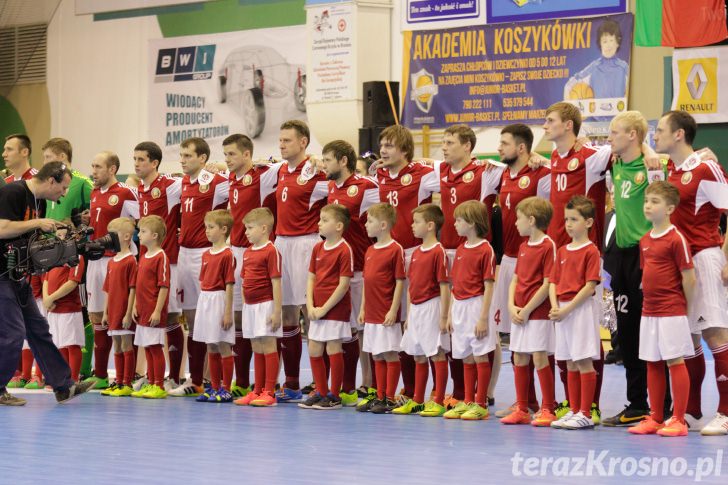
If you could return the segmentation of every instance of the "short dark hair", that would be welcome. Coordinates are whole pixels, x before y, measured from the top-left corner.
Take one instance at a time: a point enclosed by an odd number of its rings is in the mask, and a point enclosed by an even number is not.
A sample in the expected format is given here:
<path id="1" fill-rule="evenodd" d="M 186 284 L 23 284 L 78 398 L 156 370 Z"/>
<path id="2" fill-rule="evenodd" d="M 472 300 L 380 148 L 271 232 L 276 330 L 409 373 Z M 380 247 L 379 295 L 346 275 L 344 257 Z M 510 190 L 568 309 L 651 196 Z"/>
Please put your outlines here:
<path id="1" fill-rule="evenodd" d="M 514 124 L 508 125 L 502 129 L 501 134 L 511 134 L 515 140 L 517 144 L 524 143 L 526 146 L 527 152 L 531 152 L 534 136 L 532 131 L 527 125 L 518 123 Z"/>
<path id="2" fill-rule="evenodd" d="M 356 153 L 352 145 L 343 140 L 334 140 L 334 141 L 327 143 L 322 150 L 322 154 L 331 153 L 337 161 L 341 160 L 345 155 L 347 158 L 347 167 L 353 174 L 356 170 L 356 162 L 357 160 Z"/>
<path id="3" fill-rule="evenodd" d="M 338 222 L 342 223 L 344 232 L 348 229 L 351 219 L 350 213 L 347 207 L 341 204 L 329 204 L 321 208 L 321 213 L 327 212 Z"/>
<path id="4" fill-rule="evenodd" d="M 51 178 L 58 183 L 61 183 L 67 174 L 71 179 L 73 176 L 71 170 L 65 162 L 55 161 L 44 164 L 33 177 L 40 182 L 44 182 Z"/>
<path id="5" fill-rule="evenodd" d="M 61 154 L 65 154 L 69 162 L 72 162 L 72 158 L 73 152 L 72 146 L 69 140 L 59 137 L 55 137 L 50 139 L 42 146 L 42 150 L 50 149 L 54 153 L 57 155 Z"/>
<path id="6" fill-rule="evenodd" d="M 426 223 L 431 222 L 435 224 L 435 232 L 438 234 L 444 223 L 444 215 L 441 209 L 438 205 L 431 203 L 427 203 L 419 206 L 412 210 L 412 214 L 419 214 Z"/>
<path id="7" fill-rule="evenodd" d="M 24 134 L 12 134 L 5 137 L 6 142 L 12 139 L 18 139 L 19 141 L 21 150 L 24 149 L 28 149 L 28 157 L 32 152 L 32 147 L 30 138 Z"/>
<path id="8" fill-rule="evenodd" d="M 621 45 L 622 35 L 620 27 L 618 23 L 613 20 L 604 20 L 599 27 L 597 33 L 597 42 L 599 43 L 603 35 L 611 35 L 615 36 L 618 46 Z"/>
<path id="9" fill-rule="evenodd" d="M 565 208 L 571 210 L 575 210 L 585 219 L 595 219 L 596 210 L 594 202 L 589 198 L 583 195 L 574 195 L 568 202 Z"/>
<path id="10" fill-rule="evenodd" d="M 209 146 L 205 140 L 201 138 L 197 137 L 192 137 L 186 139 L 181 142 L 180 146 L 184 148 L 188 148 L 192 145 L 197 156 L 199 157 L 205 155 L 207 160 L 209 160 L 210 154 L 210 150 Z"/>
<path id="11" fill-rule="evenodd" d="M 252 140 L 247 136 L 243 134 L 232 134 L 224 139 L 222 145 L 225 146 L 235 144 L 241 152 L 249 151 L 251 156 L 253 155 L 253 151 L 254 147 Z"/>
<path id="12" fill-rule="evenodd" d="M 311 140 L 310 134 L 310 130 L 307 124 L 303 121 L 294 119 L 295 120 L 288 120 L 281 124 L 280 130 L 291 129 L 295 130 L 300 137 L 305 137 L 307 140 L 306 146 L 308 146 Z"/>
<path id="13" fill-rule="evenodd" d="M 471 144 L 470 151 L 473 152 L 475 147 L 476 141 L 477 139 L 475 134 L 471 127 L 465 124 L 457 124 L 447 127 L 444 131 L 445 134 L 449 134 L 455 136 L 457 136 L 460 143 L 463 144 L 468 141 Z"/>
<path id="14" fill-rule="evenodd" d="M 672 184 L 666 181 L 659 181 L 659 180 L 649 184 L 645 191 L 645 195 L 651 194 L 655 194 L 663 198 L 668 205 L 678 206 L 680 201 L 680 194 L 678 189 Z"/>
<path id="15" fill-rule="evenodd" d="M 687 112 L 682 110 L 672 110 L 674 111 L 669 111 L 663 114 L 664 117 L 665 115 L 673 133 L 681 128 L 684 132 L 685 142 L 690 145 L 693 144 L 697 131 L 697 124 L 693 116 Z"/>
<path id="16" fill-rule="evenodd" d="M 155 142 L 149 141 L 145 141 L 140 143 L 135 146 L 134 151 L 145 151 L 150 160 L 151 161 L 158 160 L 157 169 L 161 163 L 162 159 L 162 151 L 160 147 Z"/>

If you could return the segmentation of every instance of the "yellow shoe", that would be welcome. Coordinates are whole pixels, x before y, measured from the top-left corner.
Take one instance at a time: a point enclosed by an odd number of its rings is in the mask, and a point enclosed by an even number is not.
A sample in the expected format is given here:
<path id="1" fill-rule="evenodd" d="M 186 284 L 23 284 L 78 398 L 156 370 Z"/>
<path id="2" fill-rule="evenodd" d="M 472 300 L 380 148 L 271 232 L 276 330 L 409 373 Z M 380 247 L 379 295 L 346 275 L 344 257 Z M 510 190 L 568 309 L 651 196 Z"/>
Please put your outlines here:
<path id="1" fill-rule="evenodd" d="M 134 392 L 132 387 L 131 386 L 121 385 L 123 386 L 119 386 L 114 390 L 110 393 L 108 395 L 112 397 L 123 397 L 132 396 L 133 392 Z"/>
<path id="2" fill-rule="evenodd" d="M 489 412 L 487 407 L 483 407 L 476 403 L 471 403 L 468 407 L 467 411 L 463 413 L 460 417 L 461 420 L 485 420 L 489 418 Z"/>
<path id="3" fill-rule="evenodd" d="M 167 397 L 167 392 L 162 388 L 156 385 L 152 385 L 141 397 L 148 399 L 163 399 Z"/>
<path id="4" fill-rule="evenodd" d="M 144 394 L 153 386 L 150 384 L 145 384 L 138 391 L 134 391 L 129 395 L 132 397 L 137 398 L 144 397 Z"/>

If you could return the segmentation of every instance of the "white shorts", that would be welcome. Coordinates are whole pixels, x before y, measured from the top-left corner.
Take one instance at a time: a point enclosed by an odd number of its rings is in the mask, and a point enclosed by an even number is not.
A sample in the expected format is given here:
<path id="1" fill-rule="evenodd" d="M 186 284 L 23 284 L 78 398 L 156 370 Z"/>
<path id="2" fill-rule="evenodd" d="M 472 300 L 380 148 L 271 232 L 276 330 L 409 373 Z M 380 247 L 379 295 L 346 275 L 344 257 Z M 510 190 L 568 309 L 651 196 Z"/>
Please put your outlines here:
<path id="1" fill-rule="evenodd" d="M 48 313 L 43 304 L 42 298 L 36 298 L 35 301 L 41 315 L 47 318 Z"/>
<path id="2" fill-rule="evenodd" d="M 694 355 L 694 349 L 687 317 L 683 316 L 657 317 L 642 315 L 640 323 L 639 348 L 639 358 L 645 361 L 654 362 L 690 356 Z"/>
<path id="3" fill-rule="evenodd" d="M 550 320 L 529 320 L 522 324 L 513 324 L 511 327 L 509 348 L 513 352 L 529 353 L 538 352 L 546 352 L 553 355 L 555 348 L 555 333 L 554 322 Z"/>
<path id="4" fill-rule="evenodd" d="M 599 331 L 599 324 L 595 317 L 595 307 L 597 303 L 596 298 L 589 298 L 564 319 L 555 323 L 555 360 L 567 360 L 576 361 L 590 358 L 596 360 L 600 360 L 600 347 L 601 343 Z M 560 308 L 564 306 L 570 302 L 559 301 Z"/>
<path id="5" fill-rule="evenodd" d="M 694 300 L 691 306 L 693 310 L 689 316 L 690 331 L 694 334 L 699 334 L 707 328 L 728 328 L 728 289 L 722 284 L 721 272 L 726 263 L 725 254 L 717 247 L 705 249 L 694 255 L 693 259 L 697 282 L 694 294 Z"/>
<path id="6" fill-rule="evenodd" d="M 506 333 L 510 333 L 512 328 L 508 304 L 509 289 L 515 270 L 516 262 L 515 258 L 504 255 L 499 266 L 494 286 L 494 290 L 490 310 L 490 318 L 495 324 L 498 332 Z"/>
<path id="7" fill-rule="evenodd" d="M 75 345 L 84 347 L 85 343 L 85 338 L 83 316 L 81 312 L 65 313 L 56 313 L 50 312 L 47 317 L 49 328 L 53 342 L 57 348 L 61 348 Z"/>
<path id="8" fill-rule="evenodd" d="M 405 278 L 403 286 L 403 293 L 401 306 L 400 311 L 401 320 L 405 321 L 407 318 L 407 314 L 409 299 L 409 294 L 408 290 L 409 286 L 409 282 L 408 278 Z M 417 247 L 415 247 L 404 249 L 405 263 L 405 274 L 408 275 L 412 256 Z"/>
<path id="9" fill-rule="evenodd" d="M 382 324 L 365 323 L 364 334 L 363 351 L 374 355 L 378 355 L 387 352 L 399 352 L 402 335 L 401 324 L 398 323 L 390 326 L 385 326 Z"/>
<path id="10" fill-rule="evenodd" d="M 178 270 L 179 302 L 182 310 L 195 310 L 197 306 L 197 302 L 200 292 L 200 283 L 199 279 L 200 275 L 202 255 L 210 248 L 193 248 L 179 247 Z"/>
<path id="11" fill-rule="evenodd" d="M 281 324 L 276 331 L 272 330 L 268 322 L 274 308 L 272 299 L 265 302 L 254 304 L 243 304 L 242 315 L 242 329 L 243 337 L 248 339 L 266 337 L 283 337 L 283 329 Z"/>
<path id="12" fill-rule="evenodd" d="M 308 234 L 308 235 L 288 237 L 284 236 L 277 236 L 274 243 L 281 256 L 282 262 L 282 306 L 306 305 L 306 293 L 309 263 L 314 246 L 323 239 L 317 234 Z"/>
<path id="13" fill-rule="evenodd" d="M 179 277 L 177 264 L 170 264 L 170 284 L 168 304 L 168 314 L 181 313 L 182 309 L 180 305 L 180 301 L 181 295 L 180 296 Z"/>
<path id="14" fill-rule="evenodd" d="M 451 310 L 453 331 L 452 336 L 452 357 L 456 359 L 462 359 L 471 355 L 476 356 L 483 356 L 496 349 L 498 339 L 495 323 L 489 317 L 488 328 L 488 335 L 480 340 L 475 337 L 475 328 L 481 313 L 483 299 L 481 295 L 463 300 L 458 300 L 453 298 Z"/>
<path id="15" fill-rule="evenodd" d="M 352 335 L 350 322 L 337 321 L 333 320 L 312 320 L 310 323 L 308 333 L 308 339 L 320 342 L 324 342 L 336 340 L 350 340 Z"/>
<path id="16" fill-rule="evenodd" d="M 362 272 L 354 272 L 354 276 L 350 279 L 350 290 L 352 310 L 350 325 L 352 329 L 363 330 L 364 326 L 358 323 L 358 316 L 361 309 L 361 305 L 363 293 L 363 279 Z"/>
<path id="17" fill-rule="evenodd" d="M 218 291 L 201 291 L 196 309 L 196 319 L 193 331 L 193 340 L 210 344 L 215 344 L 221 342 L 226 342 L 232 345 L 235 345 L 235 326 L 231 325 L 229 329 L 225 330 L 222 327 L 225 308 L 225 291 L 220 290 Z"/>
<path id="18" fill-rule="evenodd" d="M 134 345 L 141 347 L 146 347 L 154 345 L 165 345 L 165 337 L 166 331 L 165 327 L 160 324 L 160 326 L 154 327 L 150 327 L 139 325 L 136 328 L 134 341 Z"/>
<path id="19" fill-rule="evenodd" d="M 30 350 L 29 344 L 28 344 L 27 340 L 23 340 L 23 343 L 22 350 Z"/>
<path id="20" fill-rule="evenodd" d="M 439 296 L 418 304 L 410 304 L 410 312 L 406 330 L 404 332 L 401 342 L 400 349 L 409 355 L 430 357 L 436 355 L 441 347 L 445 351 L 450 351 L 450 337 L 448 333 L 443 334 L 440 330 L 439 324 L 440 320 L 440 298 Z"/>
<path id="21" fill-rule="evenodd" d="M 130 330 L 120 329 L 122 330 L 108 330 L 108 335 L 113 337 L 113 336 L 134 335 L 135 333 L 134 331 Z"/>
<path id="22" fill-rule="evenodd" d="M 107 273 L 108 262 L 112 257 L 103 257 L 98 260 L 88 261 L 86 277 L 87 307 L 88 312 L 93 313 L 103 313 L 107 295 L 103 290 L 104 281 Z"/>
<path id="23" fill-rule="evenodd" d="M 233 311 L 238 312 L 242 311 L 243 306 L 242 287 L 242 281 L 241 270 L 245 248 L 233 246 L 231 247 L 236 262 L 235 269 L 235 282 L 233 292 Z"/>

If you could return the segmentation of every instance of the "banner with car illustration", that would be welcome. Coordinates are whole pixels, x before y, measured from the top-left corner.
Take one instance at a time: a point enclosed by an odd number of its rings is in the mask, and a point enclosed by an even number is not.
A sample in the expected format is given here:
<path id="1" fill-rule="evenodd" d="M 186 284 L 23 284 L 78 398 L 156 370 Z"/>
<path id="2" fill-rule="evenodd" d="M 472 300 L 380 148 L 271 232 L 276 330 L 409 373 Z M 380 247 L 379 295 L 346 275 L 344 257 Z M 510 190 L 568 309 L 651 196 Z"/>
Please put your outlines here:
<path id="1" fill-rule="evenodd" d="M 222 140 L 232 133 L 242 133 L 252 137 L 255 147 L 254 158 L 266 158 L 279 155 L 278 145 L 279 125 L 288 118 L 306 120 L 306 26 L 291 27 L 263 29 L 208 35 L 177 37 L 149 41 L 149 93 L 148 114 L 150 139 L 160 143 L 163 149 L 163 169 L 176 169 L 180 142 L 189 137 L 203 137 L 211 146 L 211 161 L 223 161 Z M 320 146 L 313 139 L 311 149 L 316 149 Z"/>
<path id="2" fill-rule="evenodd" d="M 416 130 L 427 124 L 431 128 L 443 128 L 454 123 L 466 123 L 474 126 L 503 125 L 513 123 L 542 124 L 549 105 L 566 99 L 579 107 L 585 119 L 595 121 L 613 116 L 627 108 L 630 54 L 633 31 L 633 14 L 627 13 L 609 16 L 487 25 L 438 30 L 404 32 L 403 73 L 403 124 Z"/>

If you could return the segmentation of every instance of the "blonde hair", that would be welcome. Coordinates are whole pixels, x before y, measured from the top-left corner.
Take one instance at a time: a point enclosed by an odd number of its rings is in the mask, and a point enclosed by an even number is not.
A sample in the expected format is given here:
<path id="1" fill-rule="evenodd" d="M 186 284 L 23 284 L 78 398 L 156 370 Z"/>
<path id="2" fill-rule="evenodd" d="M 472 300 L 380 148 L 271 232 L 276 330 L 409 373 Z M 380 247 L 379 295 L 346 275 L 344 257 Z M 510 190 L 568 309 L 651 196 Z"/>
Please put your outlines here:
<path id="1" fill-rule="evenodd" d="M 482 202 L 474 200 L 470 200 L 465 202 L 464 202 L 455 208 L 454 215 L 455 218 L 460 218 L 469 224 L 473 224 L 476 230 L 476 234 L 481 238 L 485 238 L 489 232 L 489 228 L 487 208 Z"/>
<path id="2" fill-rule="evenodd" d="M 265 225 L 268 227 L 269 231 L 272 230 L 274 222 L 274 216 L 270 209 L 266 207 L 259 208 L 253 209 L 247 213 L 243 219 L 243 224 L 256 224 Z"/>
<path id="3" fill-rule="evenodd" d="M 138 221 L 138 228 L 145 228 L 149 229 L 152 233 L 156 233 L 161 244 L 165 237 L 167 232 L 165 222 L 160 216 L 154 215 L 144 217 Z"/>
<path id="4" fill-rule="evenodd" d="M 133 220 L 127 217 L 121 217 L 113 219 L 108 225 L 106 229 L 110 232 L 127 232 L 133 234 L 135 230 L 135 224 Z"/>
<path id="5" fill-rule="evenodd" d="M 396 220 L 396 211 L 392 205 L 388 203 L 379 203 L 371 206 L 367 211 L 368 217 L 372 217 L 380 221 L 384 221 L 388 223 L 390 229 L 395 226 Z"/>
<path id="6" fill-rule="evenodd" d="M 633 130 L 636 132 L 639 141 L 641 144 L 644 140 L 648 131 L 648 125 L 647 121 L 639 111 L 630 110 L 632 111 L 627 111 L 617 114 L 611 121 L 610 126 L 614 126 L 618 123 L 623 127 L 625 131 L 629 132 Z"/>
<path id="7" fill-rule="evenodd" d="M 204 218 L 204 223 L 212 223 L 222 228 L 222 227 L 226 228 L 226 234 L 229 235 L 233 225 L 233 218 L 231 214 L 228 210 L 222 209 L 207 212 Z"/>
<path id="8" fill-rule="evenodd" d="M 343 223 L 343 230 L 346 231 L 350 223 L 351 218 L 348 208 L 343 205 L 339 204 L 329 204 L 321 208 L 321 213 L 327 212 L 338 222 Z"/>
<path id="9" fill-rule="evenodd" d="M 527 217 L 534 217 L 536 226 L 539 230 L 544 231 L 548 228 L 553 214 L 553 207 L 549 201 L 540 197 L 533 196 L 524 199 L 516 205 L 516 210 Z"/>

